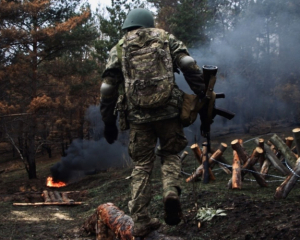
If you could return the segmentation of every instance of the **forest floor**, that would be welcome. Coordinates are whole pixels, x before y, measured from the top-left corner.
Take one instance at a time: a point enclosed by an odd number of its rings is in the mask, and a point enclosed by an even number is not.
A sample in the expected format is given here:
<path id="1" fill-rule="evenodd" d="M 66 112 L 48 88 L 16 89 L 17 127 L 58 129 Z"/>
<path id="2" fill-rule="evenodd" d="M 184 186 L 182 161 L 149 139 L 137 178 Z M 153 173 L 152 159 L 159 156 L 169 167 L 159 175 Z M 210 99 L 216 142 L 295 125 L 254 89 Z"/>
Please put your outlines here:
<path id="1" fill-rule="evenodd" d="M 278 177 L 267 177 L 268 187 L 262 188 L 254 181 L 251 175 L 247 174 L 241 190 L 227 189 L 227 182 L 232 177 L 216 167 L 213 170 L 216 180 L 204 185 L 201 180 L 194 183 L 185 183 L 186 176 L 182 175 L 182 184 L 183 188 L 181 198 L 182 206 L 185 218 L 178 226 L 170 227 L 163 222 L 162 186 L 160 178 L 160 163 L 157 159 L 153 173 L 153 198 L 151 202 L 150 209 L 152 216 L 161 219 L 162 225 L 158 232 L 171 236 L 178 236 L 185 240 L 216 239 L 247 239 L 276 239 L 295 240 L 300 239 L 300 183 L 296 184 L 286 199 L 276 200 L 273 197 L 276 189 L 284 179 L 282 175 L 273 168 L 269 173 Z M 12 206 L 16 202 L 43 202 L 41 195 L 43 190 L 53 190 L 45 185 L 46 179 L 50 174 L 50 166 L 61 160 L 59 156 L 49 160 L 46 155 L 37 159 L 37 171 L 38 179 L 28 180 L 27 175 L 20 161 L 0 158 L 0 208 L 0 240 L 28 239 L 39 240 L 63 239 L 82 240 L 95 239 L 94 235 L 89 235 L 82 230 L 82 226 L 88 217 L 92 215 L 100 204 L 112 202 L 128 215 L 127 203 L 130 197 L 130 181 L 125 178 L 131 175 L 131 168 L 113 169 L 87 176 L 77 182 L 55 190 L 60 191 L 78 191 L 68 196 L 74 200 L 84 202 L 80 205 L 72 206 Z M 258 136 L 247 134 L 228 134 L 214 138 L 212 143 L 215 148 L 222 142 L 229 145 L 223 156 L 231 163 L 232 159 L 232 151 L 229 143 L 236 138 L 244 139 L 246 151 L 250 154 L 254 148 L 254 141 L 245 141 Z M 200 229 L 195 218 L 198 208 L 206 207 L 225 210 L 226 216 L 218 216 L 209 221 L 202 222 Z M 192 173 L 198 165 L 188 147 L 189 154 L 183 164 L 183 172 Z M 281 137 L 292 136 L 292 127 L 281 129 L 272 129 L 272 132 L 277 134 Z M 272 135 L 266 135 L 262 137 L 268 139 Z"/>

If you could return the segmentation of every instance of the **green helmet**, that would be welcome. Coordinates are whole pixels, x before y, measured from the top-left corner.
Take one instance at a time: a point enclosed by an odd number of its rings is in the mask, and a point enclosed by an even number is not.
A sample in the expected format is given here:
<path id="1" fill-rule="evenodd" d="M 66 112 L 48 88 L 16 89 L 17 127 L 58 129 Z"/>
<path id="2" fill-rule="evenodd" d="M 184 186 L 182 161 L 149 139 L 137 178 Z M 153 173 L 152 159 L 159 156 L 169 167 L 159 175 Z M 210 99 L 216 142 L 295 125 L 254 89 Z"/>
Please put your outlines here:
<path id="1" fill-rule="evenodd" d="M 125 30 L 129 28 L 138 27 L 142 27 L 149 28 L 154 27 L 154 19 L 152 14 L 149 10 L 142 8 L 138 8 L 131 10 L 128 14 L 123 24 L 122 29 L 123 30 Z"/>

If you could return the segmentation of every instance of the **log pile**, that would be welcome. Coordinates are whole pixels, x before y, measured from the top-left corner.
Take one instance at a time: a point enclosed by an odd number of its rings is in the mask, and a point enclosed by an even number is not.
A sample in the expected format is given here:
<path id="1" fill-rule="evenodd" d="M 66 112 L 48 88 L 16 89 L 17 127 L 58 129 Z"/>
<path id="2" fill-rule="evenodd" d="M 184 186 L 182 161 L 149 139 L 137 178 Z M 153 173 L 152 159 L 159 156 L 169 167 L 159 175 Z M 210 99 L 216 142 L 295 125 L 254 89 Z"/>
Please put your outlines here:
<path id="1" fill-rule="evenodd" d="M 13 203 L 14 206 L 34 206 L 53 205 L 79 205 L 83 203 L 81 202 L 76 202 L 72 199 L 69 199 L 68 197 L 68 193 L 70 192 L 66 192 L 50 191 L 44 190 L 42 194 L 42 196 L 44 200 L 44 202 L 28 203 Z"/>

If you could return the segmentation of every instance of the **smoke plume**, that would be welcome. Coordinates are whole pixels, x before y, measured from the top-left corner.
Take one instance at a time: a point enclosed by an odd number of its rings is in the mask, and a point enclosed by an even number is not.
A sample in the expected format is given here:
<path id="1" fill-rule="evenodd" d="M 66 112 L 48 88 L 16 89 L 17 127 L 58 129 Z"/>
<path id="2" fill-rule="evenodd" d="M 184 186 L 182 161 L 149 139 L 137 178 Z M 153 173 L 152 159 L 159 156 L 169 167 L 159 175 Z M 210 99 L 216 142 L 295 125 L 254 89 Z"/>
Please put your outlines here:
<path id="1" fill-rule="evenodd" d="M 111 168 L 117 168 L 124 167 L 131 163 L 127 152 L 127 148 L 121 141 L 117 141 L 111 145 L 107 143 L 103 136 L 103 131 L 104 127 L 100 116 L 99 106 L 90 106 L 86 112 L 86 121 L 90 123 L 90 132 L 91 140 L 81 139 L 75 139 L 71 144 L 66 151 L 66 156 L 61 158 L 61 161 L 52 166 L 50 170 L 53 178 L 55 181 L 60 180 L 69 183 L 79 180 L 87 174 L 91 174 Z M 119 134 L 119 140 L 122 138 L 122 134 Z"/>

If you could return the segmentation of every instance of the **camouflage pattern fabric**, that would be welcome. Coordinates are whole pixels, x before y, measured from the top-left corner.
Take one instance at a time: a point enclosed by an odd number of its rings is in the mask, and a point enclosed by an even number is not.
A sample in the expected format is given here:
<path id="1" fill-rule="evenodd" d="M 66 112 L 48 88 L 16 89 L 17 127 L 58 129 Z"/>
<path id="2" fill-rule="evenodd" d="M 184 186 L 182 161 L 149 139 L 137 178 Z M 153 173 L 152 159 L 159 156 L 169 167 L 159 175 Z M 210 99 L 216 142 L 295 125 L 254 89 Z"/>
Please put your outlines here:
<path id="1" fill-rule="evenodd" d="M 168 104 L 164 107 L 161 107 L 154 110 L 152 109 L 143 109 L 134 106 L 128 102 L 126 107 L 127 111 L 126 115 L 128 120 L 132 123 L 145 123 L 160 120 L 166 119 L 173 118 L 179 115 L 179 111 L 178 107 L 173 104 Z M 114 85 L 124 84 L 124 78 L 122 72 L 122 61 L 120 52 L 122 47 L 122 38 L 118 44 L 111 49 L 107 63 L 106 68 L 102 76 L 103 77 L 103 81 L 109 84 Z M 169 47 L 173 65 L 173 69 L 176 70 L 176 61 L 183 55 L 181 54 L 190 55 L 185 45 L 180 41 L 176 39 L 174 35 L 169 34 Z M 171 96 L 173 100 L 179 97 L 177 93 L 173 91 Z"/>
<path id="2" fill-rule="evenodd" d="M 180 179 L 181 163 L 178 154 L 187 146 L 187 140 L 184 135 L 182 126 L 178 118 L 174 118 L 165 120 L 142 124 L 130 124 L 130 134 L 129 153 L 133 161 L 135 166 L 131 176 L 132 178 L 131 189 L 132 199 L 128 204 L 131 215 L 135 222 L 143 222 L 147 219 L 149 219 L 148 207 L 151 199 L 151 187 L 150 180 L 154 162 L 157 155 L 161 157 L 162 163 L 161 167 L 163 188 L 165 190 L 172 186 L 180 190 Z M 155 155 L 155 149 L 157 142 L 158 138 L 161 146 Z"/>
<path id="3" fill-rule="evenodd" d="M 127 101 L 139 108 L 155 108 L 165 106 L 171 95 L 175 80 L 174 81 L 173 65 L 169 47 L 168 34 L 163 30 L 156 28 L 139 28 L 129 32 L 125 35 L 122 47 L 122 70 L 125 80 L 125 89 Z"/>

